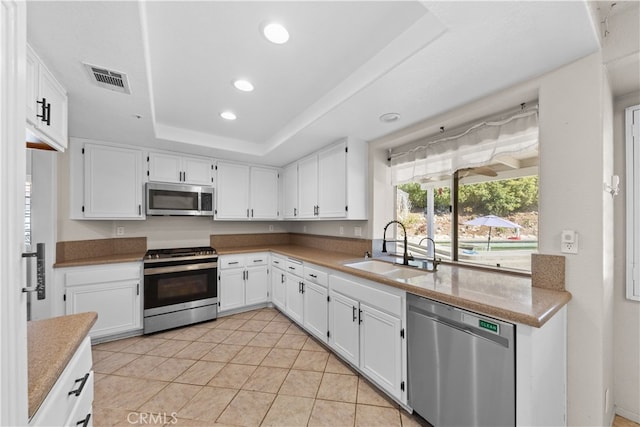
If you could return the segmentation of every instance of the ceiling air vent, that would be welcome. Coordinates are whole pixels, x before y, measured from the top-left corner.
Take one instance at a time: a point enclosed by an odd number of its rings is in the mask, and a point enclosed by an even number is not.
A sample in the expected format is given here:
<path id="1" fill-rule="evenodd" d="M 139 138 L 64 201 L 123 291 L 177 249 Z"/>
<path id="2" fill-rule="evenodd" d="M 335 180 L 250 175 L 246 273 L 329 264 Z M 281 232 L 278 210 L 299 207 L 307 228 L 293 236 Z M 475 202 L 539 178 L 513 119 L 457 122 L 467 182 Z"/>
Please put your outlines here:
<path id="1" fill-rule="evenodd" d="M 113 91 L 127 94 L 131 94 L 126 74 L 101 67 L 96 66 L 84 63 L 84 65 L 89 73 L 91 80 L 97 85 L 106 89 Z"/>

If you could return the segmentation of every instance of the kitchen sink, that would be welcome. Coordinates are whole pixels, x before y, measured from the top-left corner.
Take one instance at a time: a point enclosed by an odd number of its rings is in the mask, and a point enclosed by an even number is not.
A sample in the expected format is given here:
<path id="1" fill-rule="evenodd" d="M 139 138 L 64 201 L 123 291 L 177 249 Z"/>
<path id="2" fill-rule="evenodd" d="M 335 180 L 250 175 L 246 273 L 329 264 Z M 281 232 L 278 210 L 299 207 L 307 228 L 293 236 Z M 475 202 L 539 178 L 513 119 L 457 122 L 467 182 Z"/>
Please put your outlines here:
<path id="1" fill-rule="evenodd" d="M 428 271 L 410 266 L 409 267 L 378 260 L 368 260 L 366 261 L 352 262 L 344 264 L 345 266 L 376 274 L 378 274 L 388 278 L 401 281 L 428 274 Z"/>
<path id="2" fill-rule="evenodd" d="M 344 264 L 345 266 L 377 274 L 383 274 L 398 270 L 398 266 L 384 261 L 374 260 L 369 260 L 365 261 L 353 262 Z"/>

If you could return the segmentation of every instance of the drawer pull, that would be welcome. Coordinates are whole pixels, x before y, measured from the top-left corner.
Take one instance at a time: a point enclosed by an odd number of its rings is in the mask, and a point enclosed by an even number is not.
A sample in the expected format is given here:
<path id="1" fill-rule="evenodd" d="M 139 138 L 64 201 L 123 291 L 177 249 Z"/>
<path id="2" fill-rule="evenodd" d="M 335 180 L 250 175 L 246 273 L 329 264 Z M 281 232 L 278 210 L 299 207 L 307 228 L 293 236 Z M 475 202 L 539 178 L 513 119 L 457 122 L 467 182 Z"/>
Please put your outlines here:
<path id="1" fill-rule="evenodd" d="M 235 262 L 228 262 L 228 265 L 234 265 L 240 263 L 237 261 L 233 261 Z"/>
<path id="2" fill-rule="evenodd" d="M 76 423 L 76 427 L 77 426 L 87 427 L 89 425 L 89 421 L 91 417 L 91 413 L 88 413 L 85 419 L 81 420 Z"/>
<path id="3" fill-rule="evenodd" d="M 313 274 L 309 274 L 309 276 L 315 279 L 316 277 L 317 279 L 317 275 Z"/>
<path id="4" fill-rule="evenodd" d="M 291 266 L 287 267 L 291 270 L 295 270 L 296 268 Z"/>
<path id="5" fill-rule="evenodd" d="M 255 263 L 258 262 L 263 262 L 263 260 L 261 259 L 257 259 L 252 261 Z"/>
<path id="6" fill-rule="evenodd" d="M 80 386 L 76 389 L 69 392 L 68 395 L 76 394 L 74 395 L 78 397 L 81 393 L 89 377 L 90 373 L 86 373 L 84 377 L 79 379 L 76 379 L 74 384 L 80 382 L 81 382 Z"/>

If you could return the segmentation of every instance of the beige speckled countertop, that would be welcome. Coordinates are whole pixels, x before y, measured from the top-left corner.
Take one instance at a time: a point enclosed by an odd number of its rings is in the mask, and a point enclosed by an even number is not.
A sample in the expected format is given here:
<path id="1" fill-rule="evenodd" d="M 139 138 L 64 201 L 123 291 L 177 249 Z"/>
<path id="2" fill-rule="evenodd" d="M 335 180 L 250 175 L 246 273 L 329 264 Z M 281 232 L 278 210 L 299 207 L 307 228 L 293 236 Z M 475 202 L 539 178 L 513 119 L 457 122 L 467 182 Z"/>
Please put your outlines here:
<path id="1" fill-rule="evenodd" d="M 63 316 L 42 320 L 27 322 L 28 346 L 28 405 L 29 419 L 33 416 L 82 342 L 97 319 L 97 313 L 92 312 Z"/>
<path id="2" fill-rule="evenodd" d="M 437 271 L 402 281 L 395 280 L 376 274 L 345 266 L 343 264 L 357 259 L 352 255 L 338 252 L 331 252 L 303 246 L 287 245 L 260 246 L 218 249 L 219 255 L 266 251 L 270 251 L 388 285 L 422 296 L 435 299 L 455 306 L 498 318 L 539 328 L 546 322 L 572 298 L 570 292 L 533 287 L 531 276 L 446 264 L 439 265 Z"/>

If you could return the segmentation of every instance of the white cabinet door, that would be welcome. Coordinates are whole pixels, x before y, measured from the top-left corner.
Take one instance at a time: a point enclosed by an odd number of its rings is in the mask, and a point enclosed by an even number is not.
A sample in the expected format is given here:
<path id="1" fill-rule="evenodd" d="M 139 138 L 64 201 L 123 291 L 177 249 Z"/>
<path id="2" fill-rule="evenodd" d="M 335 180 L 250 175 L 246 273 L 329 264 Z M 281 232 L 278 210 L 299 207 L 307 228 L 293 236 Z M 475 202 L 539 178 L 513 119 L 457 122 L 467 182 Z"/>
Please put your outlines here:
<path id="1" fill-rule="evenodd" d="M 68 134 L 67 130 L 68 120 L 68 100 L 67 95 L 63 87 L 58 83 L 50 72 L 41 64 L 39 68 L 39 100 L 46 99 L 47 109 L 47 118 L 37 123 L 38 129 L 48 136 L 59 145 L 58 149 L 66 150 L 68 143 Z"/>
<path id="2" fill-rule="evenodd" d="M 318 167 L 317 156 L 314 155 L 298 161 L 298 203 L 299 213 L 298 217 L 303 218 L 312 218 L 316 217 L 317 210 L 318 190 Z"/>
<path id="3" fill-rule="evenodd" d="M 328 290 L 324 287 L 305 280 L 303 289 L 304 301 L 304 322 L 303 324 L 305 328 L 323 342 L 327 343 L 328 319 L 328 304 L 327 300 Z"/>
<path id="4" fill-rule="evenodd" d="M 289 317 L 301 324 L 303 323 L 303 310 L 304 308 L 302 288 L 302 279 L 292 274 L 287 274 L 286 283 L 286 297 L 285 295 L 286 310 L 285 310 Z"/>
<path id="5" fill-rule="evenodd" d="M 283 214 L 284 218 L 293 219 L 298 217 L 298 164 L 295 163 L 284 168 L 283 173 L 283 189 L 284 193 L 283 197 L 284 201 Z"/>
<path id="6" fill-rule="evenodd" d="M 280 309 L 284 311 L 286 310 L 286 304 L 285 300 L 286 290 L 286 275 L 284 270 L 278 268 L 274 268 L 271 273 L 271 296 L 273 304 Z"/>
<path id="7" fill-rule="evenodd" d="M 27 50 L 26 61 L 26 116 L 27 122 L 35 125 L 39 119 L 37 117 L 39 104 L 37 104 L 38 96 L 38 73 L 39 61 L 32 50 L 28 46 Z"/>
<path id="8" fill-rule="evenodd" d="M 267 302 L 268 300 L 268 286 L 269 280 L 268 269 L 266 265 L 251 267 L 249 265 L 246 269 L 245 294 L 245 305 L 249 305 Z"/>
<path id="9" fill-rule="evenodd" d="M 249 209 L 249 180 L 250 178 L 248 165 L 224 162 L 218 162 L 217 167 L 216 192 L 216 219 L 248 219 L 250 214 Z"/>
<path id="10" fill-rule="evenodd" d="M 92 144 L 84 144 L 84 193 L 83 218 L 94 219 L 143 219 L 142 196 L 142 153 L 138 150 Z"/>
<path id="11" fill-rule="evenodd" d="M 346 161 L 345 142 L 331 147 L 318 153 L 318 216 L 325 218 L 342 217 L 346 217 L 347 213 L 346 190 Z"/>
<path id="12" fill-rule="evenodd" d="M 245 275 L 245 271 L 243 267 L 240 269 L 222 270 L 219 275 L 219 297 L 220 311 L 224 311 L 237 308 L 243 307 L 245 302 L 245 283 L 244 279 Z"/>
<path id="13" fill-rule="evenodd" d="M 355 300 L 332 290 L 330 292 L 329 315 L 329 344 L 334 350 L 355 366 L 359 365 L 359 303 Z"/>
<path id="14" fill-rule="evenodd" d="M 212 163 L 210 159 L 205 159 L 190 157 L 182 157 L 183 181 L 188 184 L 211 186 L 212 184 Z"/>
<path id="15" fill-rule="evenodd" d="M 84 312 L 93 311 L 98 313 L 98 318 L 90 332 L 92 339 L 142 328 L 142 318 L 140 294 L 140 280 L 122 280 L 111 282 L 66 287 L 66 314 L 74 314 Z"/>
<path id="16" fill-rule="evenodd" d="M 151 181 L 175 183 L 180 183 L 182 175 L 181 162 L 181 158 L 178 156 L 165 153 L 150 152 L 148 156 L 148 164 L 149 180 Z"/>
<path id="17" fill-rule="evenodd" d="M 278 219 L 279 213 L 278 180 L 278 169 L 258 167 L 251 167 L 250 176 L 250 181 L 251 185 L 250 192 L 250 217 L 253 219 Z"/>
<path id="18" fill-rule="evenodd" d="M 361 312 L 361 352 L 360 369 L 380 386 L 396 397 L 401 398 L 402 367 L 401 352 L 402 347 L 401 336 L 401 324 L 400 319 L 389 315 L 361 302 L 360 306 Z"/>

